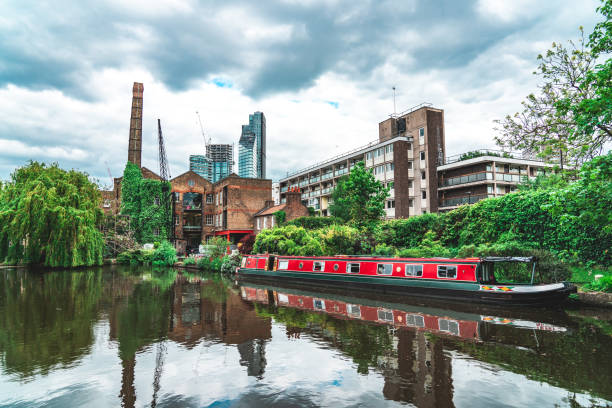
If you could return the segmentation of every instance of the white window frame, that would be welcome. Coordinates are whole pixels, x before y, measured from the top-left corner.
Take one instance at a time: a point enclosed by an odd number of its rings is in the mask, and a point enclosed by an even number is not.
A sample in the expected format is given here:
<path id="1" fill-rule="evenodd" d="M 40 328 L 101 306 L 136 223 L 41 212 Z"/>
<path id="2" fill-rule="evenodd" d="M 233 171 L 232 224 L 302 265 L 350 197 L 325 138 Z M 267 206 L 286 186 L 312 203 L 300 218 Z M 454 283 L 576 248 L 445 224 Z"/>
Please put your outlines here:
<path id="1" fill-rule="evenodd" d="M 318 271 L 323 272 L 325 269 L 325 262 L 323 261 L 314 261 L 313 264 L 313 271 Z M 318 265 L 319 269 L 316 268 Z"/>
<path id="2" fill-rule="evenodd" d="M 422 277 L 423 275 L 424 264 L 405 264 L 405 276 L 410 277 Z M 420 267 L 420 271 L 417 270 L 415 274 L 409 274 L 408 270 L 409 268 L 410 267 Z M 420 274 L 418 273 L 419 271 L 420 273 Z M 413 269 L 415 268 L 410 268 Z"/>
<path id="3" fill-rule="evenodd" d="M 378 275 L 385 276 L 389 276 L 393 274 L 393 264 L 391 263 L 378 263 L 377 265 L 376 274 Z M 381 271 L 381 266 L 382 268 L 382 274 Z"/>
<path id="4" fill-rule="evenodd" d="M 438 322 L 439 329 L 440 331 L 452 334 L 458 336 L 460 335 L 460 327 L 459 323 L 455 320 L 445 319 L 439 319 Z M 453 329 L 456 328 L 456 330 Z M 445 326 L 444 328 L 442 327 Z"/>
<path id="5" fill-rule="evenodd" d="M 287 260 L 279 260 L 277 270 L 286 270 L 288 269 L 288 265 L 289 261 Z"/>
<path id="6" fill-rule="evenodd" d="M 394 318 L 393 311 L 388 309 L 378 309 L 377 312 L 377 318 L 379 321 L 392 322 L 394 321 Z M 382 312 L 383 316 L 381 318 L 381 314 Z"/>
<path id="7" fill-rule="evenodd" d="M 458 267 L 458 265 L 448 265 L 444 264 L 446 265 L 437 265 L 437 277 L 443 279 L 457 279 Z M 442 267 L 447 268 L 454 268 L 455 270 L 454 276 L 452 277 L 448 277 L 448 269 L 445 271 L 445 275 L 447 276 L 441 276 L 440 273 L 440 268 Z"/>
<path id="8" fill-rule="evenodd" d="M 347 304 L 347 313 L 349 316 L 356 317 L 361 317 L 361 314 L 360 305 L 352 304 Z"/>
<path id="9" fill-rule="evenodd" d="M 346 265 L 346 273 L 357 274 L 361 273 L 360 272 L 360 263 L 351 263 L 347 262 Z M 357 271 L 355 272 L 351 271 L 352 267 L 351 269 L 352 264 L 357 266 Z"/>
<path id="10" fill-rule="evenodd" d="M 424 318 L 423 316 L 416 314 L 406 314 L 405 321 L 406 319 L 406 325 L 414 327 L 425 327 Z M 412 320 L 412 323 L 409 323 L 410 320 Z"/>
<path id="11" fill-rule="evenodd" d="M 322 299 L 314 299 L 313 302 L 313 308 L 316 310 L 326 310 L 325 305 L 325 301 Z M 320 307 L 317 307 L 317 302 L 321 303 L 320 304 Z"/>
<path id="12" fill-rule="evenodd" d="M 257 217 L 257 228 L 258 230 L 261 229 L 261 224 L 260 217 Z"/>

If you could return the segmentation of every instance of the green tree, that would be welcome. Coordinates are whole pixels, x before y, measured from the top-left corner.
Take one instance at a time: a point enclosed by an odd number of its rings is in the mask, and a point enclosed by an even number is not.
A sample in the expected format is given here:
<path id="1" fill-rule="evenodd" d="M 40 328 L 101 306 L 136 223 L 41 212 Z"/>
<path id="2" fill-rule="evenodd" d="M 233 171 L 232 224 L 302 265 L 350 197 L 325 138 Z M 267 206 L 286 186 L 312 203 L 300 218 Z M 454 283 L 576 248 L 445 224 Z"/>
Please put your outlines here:
<path id="1" fill-rule="evenodd" d="M 358 226 L 363 226 L 375 221 L 379 220 L 385 215 L 384 207 L 389 191 L 383 184 L 376 180 L 371 171 L 365 168 L 365 164 L 362 161 L 355 164 L 347 178 L 340 179 L 332 195 L 333 205 L 329 207 L 331 214 L 353 223 Z"/>
<path id="2" fill-rule="evenodd" d="M 592 127 L 587 133 L 586 128 L 579 132 L 578 118 L 568 106 L 580 105 L 583 101 L 593 98 L 596 94 L 594 87 L 585 81 L 588 74 L 595 66 L 596 58 L 584 40 L 584 35 L 581 28 L 581 37 L 577 44 L 569 40 L 569 48 L 559 43 L 553 43 L 551 48 L 543 55 L 538 56 L 540 64 L 534 74 L 539 76 L 542 81 L 538 92 L 528 95 L 526 101 L 522 102 L 523 108 L 521 112 L 497 121 L 499 135 L 495 137 L 496 143 L 501 146 L 521 150 L 548 160 L 555 159 L 563 170 L 568 164 L 577 165 L 600 154 L 606 140 L 606 132 L 600 128 Z"/>
<path id="3" fill-rule="evenodd" d="M 76 170 L 66 171 L 53 164 L 48 166 L 43 163 L 30 162 L 30 164 L 18 169 L 12 174 L 9 182 L 0 186 L 0 259 L 12 263 L 20 262 L 38 264 L 54 267 L 62 266 L 67 267 L 102 264 L 104 245 L 102 234 L 98 228 L 102 220 L 102 212 L 99 206 L 101 197 L 96 185 L 89 180 L 87 175 Z"/>
<path id="4" fill-rule="evenodd" d="M 591 52 L 594 58 L 599 58 L 601 62 L 587 71 L 579 86 L 584 89 L 592 89 L 592 95 L 579 101 L 573 101 L 569 98 L 565 98 L 558 103 L 557 108 L 563 111 L 571 111 L 574 115 L 577 127 L 576 132 L 584 134 L 595 134 L 599 139 L 595 143 L 604 143 L 612 139 L 612 59 L 609 55 L 612 51 L 612 0 L 602 0 L 603 5 L 596 9 L 604 17 L 604 21 L 598 23 L 589 37 L 588 44 L 591 48 Z"/>

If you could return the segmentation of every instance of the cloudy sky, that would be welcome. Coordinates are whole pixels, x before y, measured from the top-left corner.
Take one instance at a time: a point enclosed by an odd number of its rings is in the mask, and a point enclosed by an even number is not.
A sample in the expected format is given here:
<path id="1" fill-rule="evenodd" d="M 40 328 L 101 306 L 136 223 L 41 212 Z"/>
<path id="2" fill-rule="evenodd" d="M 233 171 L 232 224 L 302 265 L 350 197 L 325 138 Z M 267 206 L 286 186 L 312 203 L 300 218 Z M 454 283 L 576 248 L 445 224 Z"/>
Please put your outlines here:
<path id="1" fill-rule="evenodd" d="M 447 155 L 478 148 L 493 147 L 493 120 L 518 110 L 523 97 L 536 88 L 536 56 L 554 42 L 577 38 L 580 24 L 588 34 L 600 16 L 596 14 L 597 0 L 532 1 L 516 0 L 433 1 L 429 0 L 374 1 L 332 0 L 207 1 L 185 0 L 28 1 L 5 0 L 0 3 L 0 179 L 7 179 L 14 168 L 31 160 L 56 161 L 64 168 L 79 168 L 108 185 L 107 164 L 113 176 L 120 176 L 126 163 L 132 83 L 144 82 L 143 165 L 157 171 L 157 118 L 161 119 L 172 176 L 188 170 L 188 155 L 203 153 L 203 141 L 195 112 L 200 111 L 206 134 L 216 143 L 238 143 L 242 123 L 248 123 L 248 113 L 261 110 L 267 117 L 268 176 L 276 180 L 285 174 L 377 139 L 378 124 L 393 112 L 392 86 L 397 87 L 397 111 L 425 102 L 445 110 Z"/>

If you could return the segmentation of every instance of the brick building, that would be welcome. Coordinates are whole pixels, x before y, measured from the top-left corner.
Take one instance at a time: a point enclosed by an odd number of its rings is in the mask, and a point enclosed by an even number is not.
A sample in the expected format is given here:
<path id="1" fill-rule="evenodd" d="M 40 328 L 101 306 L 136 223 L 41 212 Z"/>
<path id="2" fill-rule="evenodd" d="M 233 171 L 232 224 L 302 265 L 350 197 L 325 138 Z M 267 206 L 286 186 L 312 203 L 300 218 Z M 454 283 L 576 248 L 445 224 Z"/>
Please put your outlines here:
<path id="1" fill-rule="evenodd" d="M 301 196 L 301 191 L 297 189 L 291 191 L 287 191 L 285 195 L 286 199 L 284 203 L 277 205 L 276 206 L 273 200 L 266 203 L 264 208 L 254 215 L 254 226 L 255 234 L 261 232 L 261 230 L 274 227 L 276 223 L 275 215 L 274 214 L 279 211 L 284 211 L 286 215 L 285 221 L 290 221 L 299 217 L 308 216 L 309 214 L 308 208 L 302 203 Z"/>

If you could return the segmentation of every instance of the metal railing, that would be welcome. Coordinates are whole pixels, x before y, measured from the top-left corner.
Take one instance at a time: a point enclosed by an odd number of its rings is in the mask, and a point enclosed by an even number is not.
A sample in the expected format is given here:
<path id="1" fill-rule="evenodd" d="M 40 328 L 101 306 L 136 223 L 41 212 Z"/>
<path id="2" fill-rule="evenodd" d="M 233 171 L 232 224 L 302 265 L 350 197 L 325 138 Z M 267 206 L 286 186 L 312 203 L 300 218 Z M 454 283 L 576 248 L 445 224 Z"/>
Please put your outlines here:
<path id="1" fill-rule="evenodd" d="M 402 112 L 398 113 L 390 114 L 389 116 L 396 119 L 400 117 L 415 111 L 424 107 L 433 107 L 433 104 L 428 102 L 423 102 L 408 109 Z"/>
<path id="2" fill-rule="evenodd" d="M 489 149 L 478 149 L 446 157 L 443 164 L 448 164 L 480 157 L 489 156 L 497 157 L 501 159 L 518 159 L 534 161 L 539 162 L 545 162 L 534 155 L 526 154 L 522 152 L 512 151 L 508 151 Z"/>

